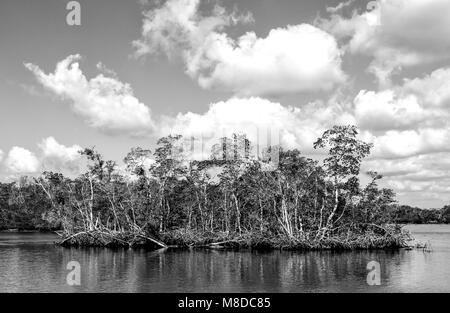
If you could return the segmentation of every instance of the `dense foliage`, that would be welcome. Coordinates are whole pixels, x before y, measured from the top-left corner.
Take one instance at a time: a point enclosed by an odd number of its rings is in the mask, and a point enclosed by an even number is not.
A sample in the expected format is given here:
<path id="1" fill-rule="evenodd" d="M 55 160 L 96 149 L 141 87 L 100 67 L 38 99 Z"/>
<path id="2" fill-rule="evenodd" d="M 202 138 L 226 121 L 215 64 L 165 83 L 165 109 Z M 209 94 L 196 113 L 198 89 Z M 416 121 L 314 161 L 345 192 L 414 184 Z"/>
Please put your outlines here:
<path id="1" fill-rule="evenodd" d="M 404 238 L 400 228 L 388 225 L 393 219 L 402 223 L 392 190 L 379 188 L 377 182 L 382 177 L 375 172 L 370 172 L 372 179 L 367 186 L 360 186 L 359 174 L 361 162 L 370 153 L 371 145 L 357 139 L 357 129 L 353 126 L 336 126 L 322 134 L 313 147 L 328 150 L 328 155 L 322 163 L 305 157 L 297 150 L 279 150 L 278 166 L 268 169 L 271 160 L 251 158 L 248 152 L 251 144 L 243 135 L 224 138 L 215 146 L 209 160 L 195 161 L 184 159 L 177 146 L 182 136 L 169 136 L 160 139 L 154 152 L 140 148 L 133 148 L 125 158 L 126 172 L 119 171 L 115 161 L 107 161 L 94 149 L 87 148 L 79 152 L 89 160 L 88 171 L 76 178 L 68 178 L 59 173 L 45 172 L 41 177 L 0 185 L 0 228 L 58 228 L 63 230 L 66 242 L 76 244 L 86 240 L 90 244 L 126 242 L 131 245 L 139 238 L 154 238 L 168 244 L 194 245 L 223 242 L 254 246 L 288 246 L 306 248 L 335 247 L 380 247 L 400 245 Z M 87 235 L 92 239 L 77 239 L 77 236 Z M 155 161 L 151 164 L 145 161 L 151 158 Z"/>

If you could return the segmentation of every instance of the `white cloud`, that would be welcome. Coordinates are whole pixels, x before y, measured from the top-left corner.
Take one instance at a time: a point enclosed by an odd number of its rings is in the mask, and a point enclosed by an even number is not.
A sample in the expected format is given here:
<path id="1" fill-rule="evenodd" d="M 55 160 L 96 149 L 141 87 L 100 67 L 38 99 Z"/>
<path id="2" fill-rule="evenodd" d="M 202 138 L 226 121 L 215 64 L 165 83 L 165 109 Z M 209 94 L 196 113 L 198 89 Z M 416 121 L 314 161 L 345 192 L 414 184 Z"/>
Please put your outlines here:
<path id="1" fill-rule="evenodd" d="M 309 24 L 304 24 L 274 29 L 264 38 L 260 38 L 253 32 L 248 32 L 235 40 L 224 31 L 224 27 L 251 20 L 251 15 L 238 15 L 234 12 L 228 13 L 222 8 L 216 5 L 210 15 L 204 17 L 200 11 L 200 0 L 169 0 L 160 7 L 146 12 L 143 23 L 141 39 L 134 42 L 138 56 L 162 52 L 171 57 L 180 53 L 186 67 L 186 73 L 198 82 L 202 88 L 230 91 L 237 95 L 254 96 L 304 92 L 309 91 L 328 90 L 345 81 L 346 76 L 341 69 L 341 53 L 334 38 L 325 32 Z"/>
<path id="2" fill-rule="evenodd" d="M 2 162 L 4 154 L 2 150 L 0 150 L 0 164 Z"/>
<path id="3" fill-rule="evenodd" d="M 15 174 L 26 174 L 35 173 L 39 170 L 40 163 L 35 154 L 28 150 L 20 147 L 15 146 L 9 151 L 7 159 L 5 161 L 6 168 L 11 172 Z"/>
<path id="4" fill-rule="evenodd" d="M 366 161 L 364 168 L 368 170 L 375 169 L 384 176 L 390 179 L 399 179 L 399 178 L 412 181 L 432 181 L 437 179 L 450 178 L 450 152 L 440 152 L 438 153 L 426 154 L 413 156 L 401 159 L 374 159 Z"/>
<path id="5" fill-rule="evenodd" d="M 376 170 L 387 177 L 382 181 L 383 186 L 392 188 L 398 193 L 400 202 L 427 207 L 432 206 L 441 206 L 450 200 L 450 92 L 450 68 L 441 68 L 424 77 L 412 79 L 405 79 L 401 85 L 391 87 L 377 92 L 373 91 L 360 91 L 354 101 L 354 114 L 358 125 L 362 130 L 362 136 L 364 140 L 374 143 L 371 159 L 364 163 L 364 170 Z"/>
<path id="6" fill-rule="evenodd" d="M 423 99 L 423 103 L 428 107 L 432 109 L 443 108 L 449 111 L 450 107 L 450 68 L 442 68 L 434 71 L 423 78 L 416 78 L 411 80 L 407 79 L 404 84 L 402 92 L 404 94 L 414 94 Z"/>
<path id="7" fill-rule="evenodd" d="M 424 110 L 419 103 L 418 99 L 413 95 L 407 95 L 404 97 L 398 97 L 392 89 L 379 92 L 369 91 L 360 91 L 355 100 L 355 115 L 359 126 L 363 129 L 369 129 L 374 131 L 398 129 L 410 128 L 412 127 L 416 128 L 418 124 L 426 120 L 430 112 Z"/>
<path id="8" fill-rule="evenodd" d="M 423 128 L 425 129 L 398 131 L 394 130 L 390 130 L 381 135 L 376 136 L 372 134 L 366 136 L 365 139 L 374 143 L 373 157 L 390 158 L 402 158 L 422 154 L 450 151 L 450 129 L 441 129 Z"/>
<path id="9" fill-rule="evenodd" d="M 376 170 L 385 177 L 381 182 L 382 186 L 392 188 L 398 193 L 401 203 L 406 203 L 411 205 L 428 207 L 433 206 L 439 206 L 450 201 L 449 191 L 450 191 L 450 152 L 434 153 L 414 156 L 401 159 L 376 159 L 365 162 L 363 166 L 363 170 Z"/>
<path id="10" fill-rule="evenodd" d="M 375 144 L 374 153 L 379 157 L 405 157 L 420 154 L 449 151 L 450 143 L 450 69 L 438 69 L 429 75 L 411 80 L 405 80 L 402 85 L 376 92 L 372 91 L 360 91 L 354 101 L 354 113 L 357 124 L 363 131 L 364 135 Z"/>
<path id="11" fill-rule="evenodd" d="M 159 7 L 153 8 L 145 12 L 142 28 L 142 38 L 134 41 L 133 44 L 136 49 L 136 55 L 141 56 L 151 53 L 163 52 L 169 56 L 174 56 L 178 54 L 182 51 L 186 53 L 190 50 L 200 45 L 208 35 L 218 29 L 242 22 L 250 22 L 252 19 L 251 15 L 238 16 L 234 11 L 230 14 L 225 12 L 223 8 L 217 5 L 210 9 L 209 16 L 204 17 L 199 13 L 200 0 L 169 0 Z"/>
<path id="12" fill-rule="evenodd" d="M 38 145 L 42 152 L 42 170 L 61 172 L 67 173 L 78 174 L 80 171 L 82 164 L 81 156 L 78 152 L 83 149 L 78 145 L 74 145 L 70 147 L 67 147 L 59 143 L 52 137 L 49 137 L 45 139 Z"/>
<path id="13" fill-rule="evenodd" d="M 450 20 L 448 16 L 450 12 L 450 2 L 446 0 L 378 0 L 377 4 L 373 10 L 360 13 L 355 11 L 350 18 L 346 18 L 341 15 L 333 14 L 330 19 L 320 19 L 317 24 L 348 43 L 348 50 L 352 53 L 359 53 L 374 57 L 369 69 L 376 75 L 383 86 L 389 85 L 392 74 L 406 67 L 433 62 L 449 58 L 448 51 L 450 44 Z"/>
<path id="14" fill-rule="evenodd" d="M 85 168 L 86 163 L 79 153 L 82 148 L 78 145 L 73 145 L 68 147 L 58 143 L 54 137 L 49 137 L 42 140 L 38 145 L 39 149 L 36 153 L 24 148 L 15 146 L 9 152 L 4 163 L 5 167 L 10 179 L 14 179 L 23 175 L 38 175 L 45 171 L 59 172 L 69 176 L 75 176 L 81 173 Z"/>
<path id="15" fill-rule="evenodd" d="M 120 133 L 124 132 L 133 135 L 141 135 L 147 133 L 153 126 L 149 108 L 142 103 L 133 95 L 133 91 L 129 84 L 123 83 L 115 78 L 105 76 L 101 74 L 89 80 L 85 76 L 79 67 L 80 55 L 71 55 L 58 63 L 54 73 L 46 74 L 37 66 L 29 63 L 25 64 L 28 69 L 33 72 L 40 83 L 46 88 L 58 95 L 73 102 L 73 108 L 75 112 L 85 118 L 89 125 L 93 127 L 109 133 Z"/>
<path id="16" fill-rule="evenodd" d="M 335 41 L 332 36 L 308 24 L 303 24 L 284 28 L 272 29 L 266 38 L 258 38 L 254 32 L 249 32 L 242 36 L 235 42 L 224 34 L 213 34 L 207 38 L 203 45 L 195 54 L 188 64 L 188 73 L 192 76 L 198 78 L 199 85 L 207 89 L 223 89 L 232 91 L 236 94 L 249 95 L 272 95 L 332 89 L 335 85 L 345 81 L 345 76 L 341 69 L 341 63 L 340 52 Z"/>
<path id="17" fill-rule="evenodd" d="M 331 106 L 321 103 L 311 103 L 303 108 L 284 107 L 279 103 L 256 97 L 249 98 L 232 98 L 228 100 L 210 104 L 209 110 L 202 114 L 191 113 L 179 114 L 175 118 L 166 116 L 160 130 L 161 135 L 174 134 L 180 134 L 188 138 L 192 136 L 199 138 L 203 137 L 209 147 L 223 136 L 229 136 L 233 133 L 245 133 L 252 143 L 256 143 L 258 138 L 261 145 L 266 144 L 265 137 L 268 131 L 275 137 L 278 133 L 280 138 L 273 137 L 276 142 L 287 148 L 299 148 L 304 152 L 313 153 L 313 143 L 322 133 L 325 129 L 333 124 L 347 124 L 354 123 L 353 117 L 346 113 L 344 108 L 337 105 Z"/>

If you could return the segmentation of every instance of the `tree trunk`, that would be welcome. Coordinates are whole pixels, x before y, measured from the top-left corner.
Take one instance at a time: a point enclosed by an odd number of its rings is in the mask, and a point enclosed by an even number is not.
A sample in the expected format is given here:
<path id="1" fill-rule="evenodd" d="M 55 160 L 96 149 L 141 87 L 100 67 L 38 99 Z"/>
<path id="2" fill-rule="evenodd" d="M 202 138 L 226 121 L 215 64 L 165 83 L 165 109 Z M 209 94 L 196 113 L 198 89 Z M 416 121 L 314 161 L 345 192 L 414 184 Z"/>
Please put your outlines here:
<path id="1" fill-rule="evenodd" d="M 241 234 L 241 222 L 240 218 L 241 218 L 240 214 L 240 210 L 238 200 L 235 194 L 233 192 L 232 195 L 234 199 L 237 213 L 237 223 L 239 234 Z"/>

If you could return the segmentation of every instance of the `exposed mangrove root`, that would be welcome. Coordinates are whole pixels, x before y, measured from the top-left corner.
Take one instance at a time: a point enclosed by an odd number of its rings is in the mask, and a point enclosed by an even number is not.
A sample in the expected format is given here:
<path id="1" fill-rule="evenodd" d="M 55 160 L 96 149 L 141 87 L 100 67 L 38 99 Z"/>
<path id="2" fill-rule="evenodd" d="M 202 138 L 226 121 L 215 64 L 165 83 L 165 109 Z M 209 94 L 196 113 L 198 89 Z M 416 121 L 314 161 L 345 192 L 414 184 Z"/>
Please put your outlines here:
<path id="1" fill-rule="evenodd" d="M 148 246 L 158 248 L 167 248 L 166 244 L 145 234 L 129 232 L 124 232 L 104 230 L 92 230 L 79 232 L 71 235 L 64 233 L 65 234 L 60 234 L 62 238 L 57 244 L 64 246 L 85 246 L 108 247 L 139 247 Z"/>
<path id="2" fill-rule="evenodd" d="M 204 248 L 218 249 L 225 248 L 238 249 L 242 248 L 257 249 L 275 249 L 298 250 L 345 250 L 368 249 L 390 249 L 407 248 L 411 237 L 407 231 L 396 229 L 392 227 L 377 227 L 373 230 L 368 230 L 364 233 L 357 234 L 353 233 L 337 234 L 321 239 L 307 234 L 301 237 L 289 236 L 282 234 L 275 236 L 268 234 L 245 232 L 240 234 L 216 233 L 218 234 L 202 233 L 186 230 L 176 230 L 162 234 L 164 241 L 179 247 Z"/>
<path id="3" fill-rule="evenodd" d="M 338 232 L 326 237 L 319 237 L 314 233 L 305 233 L 289 236 L 284 233 L 280 233 L 276 235 L 270 233 L 254 232 L 247 231 L 239 233 L 219 232 L 201 232 L 190 229 L 177 229 L 159 234 L 159 240 L 139 229 L 132 231 L 114 231 L 103 228 L 70 234 L 66 232 L 60 233 L 61 239 L 59 244 L 63 246 L 86 246 L 109 247 L 148 247 L 153 249 L 181 247 L 188 248 L 233 249 L 275 249 L 298 250 L 345 250 L 368 249 L 394 249 L 410 247 L 411 238 L 410 233 L 394 225 L 381 225 L 367 224 L 365 229 L 361 232 Z M 428 243 L 421 248 L 428 251 L 432 248 Z"/>

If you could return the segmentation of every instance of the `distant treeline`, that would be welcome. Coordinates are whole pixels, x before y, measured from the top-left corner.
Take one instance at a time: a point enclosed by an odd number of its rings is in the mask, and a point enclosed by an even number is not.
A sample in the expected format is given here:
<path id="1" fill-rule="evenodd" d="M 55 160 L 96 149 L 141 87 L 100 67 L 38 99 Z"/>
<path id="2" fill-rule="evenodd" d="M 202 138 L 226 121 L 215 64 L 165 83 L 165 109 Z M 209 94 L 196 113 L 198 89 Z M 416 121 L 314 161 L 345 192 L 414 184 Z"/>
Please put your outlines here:
<path id="1" fill-rule="evenodd" d="M 285 150 L 278 147 L 268 147 L 263 155 L 274 156 L 273 149 L 277 149 L 277 164 L 273 168 L 273 161 L 263 157 L 255 158 L 249 154 L 252 143 L 243 135 L 234 135 L 230 138 L 223 138 L 213 147 L 210 159 L 196 161 L 184 158 L 183 151 L 176 153 L 181 136 L 169 136 L 160 139 L 154 152 L 136 147 L 123 159 L 127 170 L 121 172 L 115 162 L 106 160 L 91 147 L 79 152 L 88 160 L 88 171 L 75 178 L 68 178 L 59 173 L 46 172 L 37 178 L 24 178 L 18 182 L 0 185 L 0 229 L 60 229 L 63 237 L 61 242 L 69 245 L 132 246 L 148 243 L 160 245 L 198 246 L 213 245 L 287 247 L 299 249 L 344 248 L 382 248 L 403 246 L 407 236 L 397 227 L 389 225 L 394 222 L 422 221 L 426 213 L 420 213 L 420 219 L 415 220 L 416 211 L 397 206 L 394 191 L 378 187 L 377 181 L 383 177 L 374 171 L 368 173 L 372 179 L 367 185 L 361 186 L 359 179 L 361 161 L 370 153 L 372 145 L 357 139 L 358 129 L 353 126 L 335 126 L 323 134 L 314 144 L 314 148 L 327 150 L 328 154 L 322 163 L 304 156 L 297 150 Z"/>
<path id="2" fill-rule="evenodd" d="M 412 207 L 407 205 L 396 205 L 391 208 L 390 213 L 390 219 L 393 223 L 406 224 L 446 224 L 450 223 L 450 205 L 447 205 L 442 208 L 438 209 L 424 209 L 416 207 Z"/>

